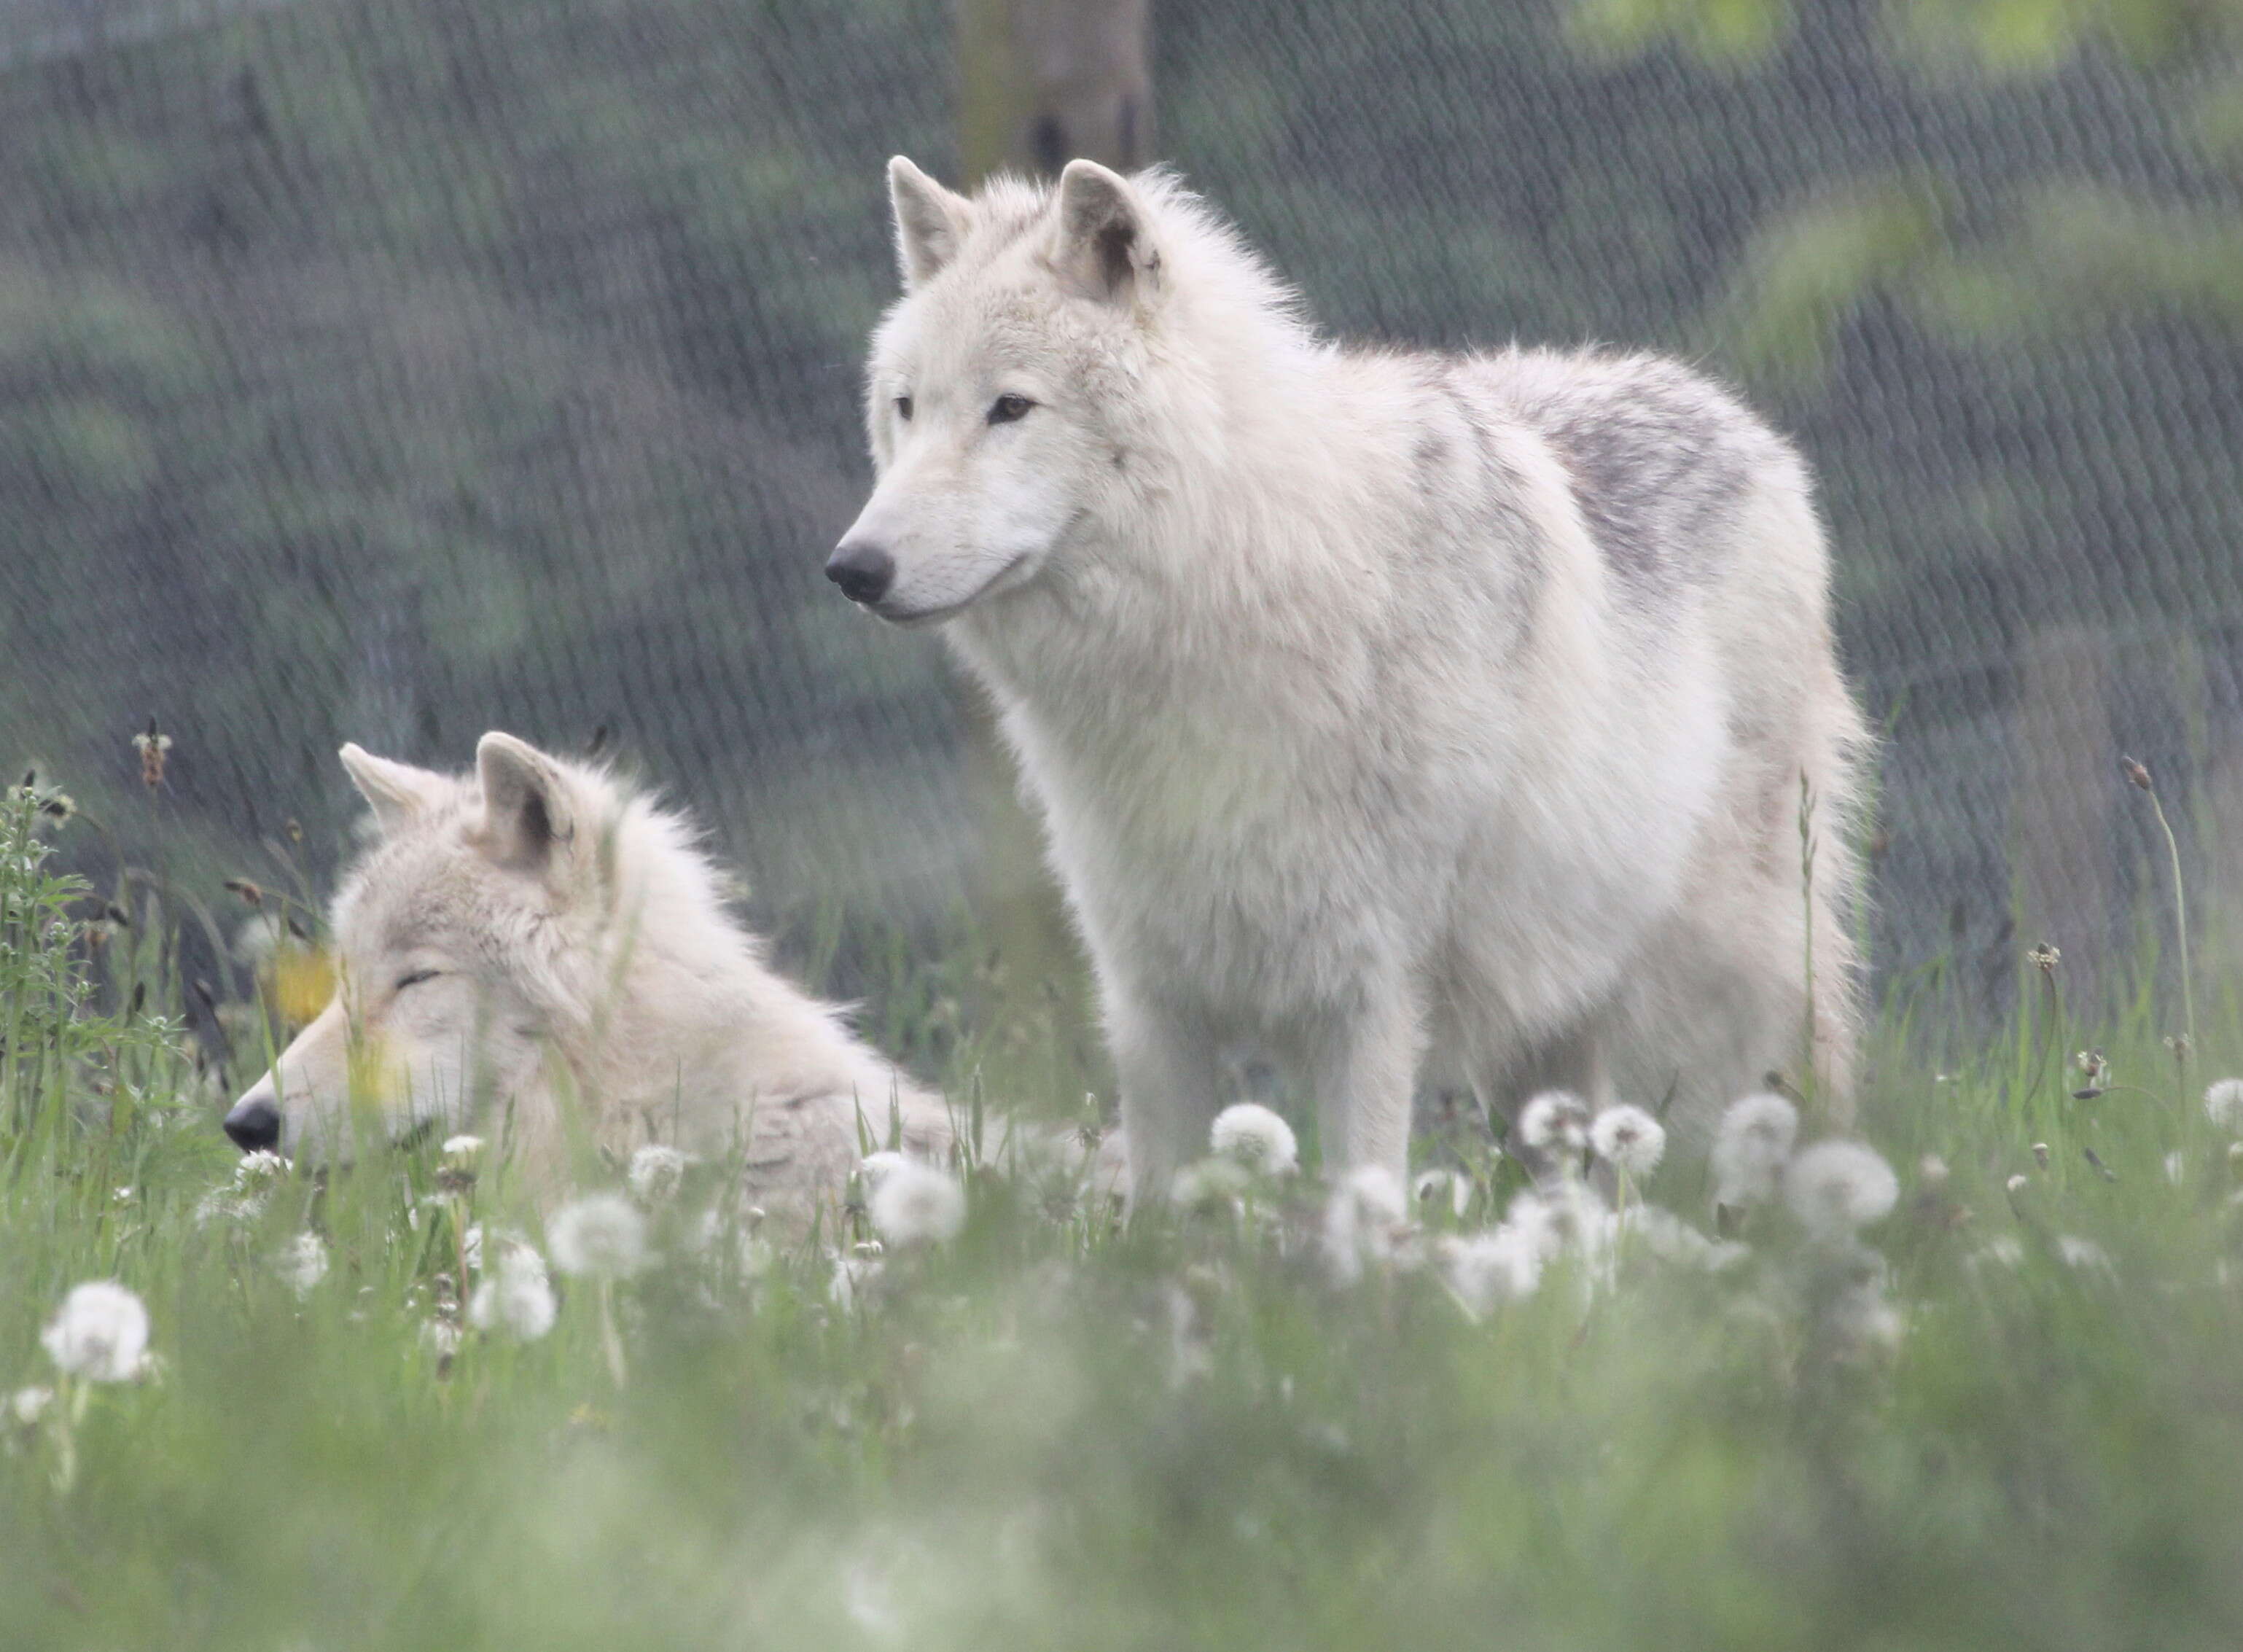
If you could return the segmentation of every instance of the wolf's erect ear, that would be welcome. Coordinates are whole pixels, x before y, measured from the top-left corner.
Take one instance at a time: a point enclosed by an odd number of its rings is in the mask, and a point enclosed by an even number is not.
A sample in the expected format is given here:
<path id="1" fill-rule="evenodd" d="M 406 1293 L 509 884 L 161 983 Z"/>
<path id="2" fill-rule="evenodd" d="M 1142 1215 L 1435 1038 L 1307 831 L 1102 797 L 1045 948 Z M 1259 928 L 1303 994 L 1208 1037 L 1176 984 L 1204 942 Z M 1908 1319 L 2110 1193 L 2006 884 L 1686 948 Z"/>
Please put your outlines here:
<path id="1" fill-rule="evenodd" d="M 543 871 L 574 838 L 575 820 L 564 778 L 549 758 L 512 735 L 493 731 L 482 736 L 475 757 L 486 815 L 478 838 L 488 853 L 505 866 Z"/>
<path id="2" fill-rule="evenodd" d="M 1128 179 L 1094 161 L 1075 158 L 1066 165 L 1058 185 L 1058 223 L 1051 259 L 1061 276 L 1088 296 L 1120 304 L 1157 280 L 1161 262 L 1140 198 Z"/>
<path id="3" fill-rule="evenodd" d="M 437 804 L 450 784 L 443 776 L 402 763 L 374 756 L 354 743 L 346 743 L 338 753 L 350 779 L 370 807 L 378 826 L 385 833 L 392 833 Z"/>
<path id="4" fill-rule="evenodd" d="M 964 234 L 969 209 L 967 202 L 926 175 L 906 157 L 897 156 L 889 160 L 887 172 L 900 277 L 906 290 L 927 281 L 954 257 Z"/>

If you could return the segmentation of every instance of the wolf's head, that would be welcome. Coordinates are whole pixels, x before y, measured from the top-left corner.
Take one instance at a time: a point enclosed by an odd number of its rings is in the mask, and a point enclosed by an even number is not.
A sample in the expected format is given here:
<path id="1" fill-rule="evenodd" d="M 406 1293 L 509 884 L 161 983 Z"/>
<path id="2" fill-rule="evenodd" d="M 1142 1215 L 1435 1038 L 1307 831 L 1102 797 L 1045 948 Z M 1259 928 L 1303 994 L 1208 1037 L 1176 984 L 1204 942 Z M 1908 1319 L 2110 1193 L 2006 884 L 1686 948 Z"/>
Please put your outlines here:
<path id="1" fill-rule="evenodd" d="M 347 1162 L 357 1145 L 398 1142 L 423 1129 L 457 1130 L 491 1116 L 542 1077 L 557 1027 L 585 1019 L 600 947 L 584 943 L 609 924 L 615 789 L 602 775 L 551 758 L 509 735 L 492 732 L 479 743 L 475 773 L 456 779 L 342 747 L 343 766 L 371 808 L 378 839 L 347 876 L 332 918 L 339 987 L 332 1001 L 226 1116 L 226 1131 L 244 1150 L 268 1147 L 314 1163 Z"/>
<path id="2" fill-rule="evenodd" d="M 1169 462 L 1177 452 L 1220 442 L 1222 387 L 1204 341 L 1229 329 L 1291 332 L 1291 299 L 1198 201 L 1159 173 L 1126 179 L 1091 161 L 1074 160 L 1049 189 L 1000 178 L 973 199 L 951 192 L 899 157 L 887 172 L 904 294 L 875 334 L 868 368 L 867 418 L 879 485 L 826 564 L 827 574 L 849 598 L 892 622 L 933 622 L 1044 579 L 1079 577 L 1122 535 L 1133 515 L 1175 482 Z"/>

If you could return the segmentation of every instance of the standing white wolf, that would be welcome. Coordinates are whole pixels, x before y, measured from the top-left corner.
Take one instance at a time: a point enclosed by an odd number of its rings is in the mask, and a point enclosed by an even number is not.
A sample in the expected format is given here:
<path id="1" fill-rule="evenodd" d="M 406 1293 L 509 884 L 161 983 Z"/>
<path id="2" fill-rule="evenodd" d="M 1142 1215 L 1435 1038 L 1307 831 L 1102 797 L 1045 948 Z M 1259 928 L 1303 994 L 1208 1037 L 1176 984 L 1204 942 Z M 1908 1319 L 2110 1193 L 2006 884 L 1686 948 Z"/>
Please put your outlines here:
<path id="1" fill-rule="evenodd" d="M 455 778 L 343 747 L 343 765 L 372 810 L 379 838 L 346 878 L 332 923 L 340 981 L 334 999 L 226 1116 L 226 1130 L 244 1150 L 267 1147 L 312 1163 L 347 1162 L 361 1142 L 381 1144 L 427 1129 L 487 1131 L 543 1193 L 565 1182 L 571 1130 L 618 1159 L 650 1138 L 719 1158 L 741 1150 L 748 1196 L 795 1217 L 840 1186 L 859 1155 L 859 1115 L 885 1141 L 894 1106 L 908 1151 L 940 1161 L 953 1136 L 945 1106 L 847 1033 L 833 1008 L 812 1001 L 766 968 L 760 943 L 728 913 L 720 879 L 684 822 L 596 769 L 555 758 L 495 732 L 480 741 L 475 774 Z"/>
<path id="2" fill-rule="evenodd" d="M 1342 348 L 1315 335 L 1286 289 L 1205 205 L 1159 172 L 1129 178 L 1076 160 L 1049 190 L 1005 179 L 962 199 L 899 158 L 888 169 L 905 292 L 873 338 L 867 413 L 879 484 L 826 567 L 845 594 L 891 622 L 937 622 L 994 697 L 1096 968 L 1139 1196 L 1200 1149 L 1233 1046 L 1256 1044 L 1306 1082 L 1328 1162 L 1404 1168 L 1414 1083 L 1465 1083 L 1499 1112 L 1542 1086 L 1671 1102 L 1686 1132 L 1773 1069 L 1797 1069 L 1809 1016 L 1825 1095 L 1844 1097 L 1856 1031 L 1856 966 L 1844 920 L 1856 863 L 1849 828 L 1862 725 L 1834 658 L 1825 545 L 1797 455 L 1729 395 L 1678 365 L 1649 358 L 1516 350 L 1456 356 Z M 1802 868 L 1802 792 L 1813 802 L 1812 893 Z"/>

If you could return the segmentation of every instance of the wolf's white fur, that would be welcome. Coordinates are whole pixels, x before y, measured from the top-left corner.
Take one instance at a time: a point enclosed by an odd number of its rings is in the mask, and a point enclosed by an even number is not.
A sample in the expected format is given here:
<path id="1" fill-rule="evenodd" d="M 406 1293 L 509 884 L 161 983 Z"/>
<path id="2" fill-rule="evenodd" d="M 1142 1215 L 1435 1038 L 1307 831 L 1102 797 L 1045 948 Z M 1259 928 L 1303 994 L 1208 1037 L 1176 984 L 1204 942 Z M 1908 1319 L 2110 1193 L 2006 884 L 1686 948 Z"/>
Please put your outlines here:
<path id="1" fill-rule="evenodd" d="M 1677 365 L 1647 358 L 1521 351 L 1458 357 L 1342 349 L 1310 332 L 1293 296 L 1205 206 L 1161 173 L 1129 179 L 1076 161 L 1052 190 L 1001 179 L 969 201 L 898 158 L 889 171 L 906 291 L 873 339 L 867 409 L 879 484 L 835 556 L 884 559 L 893 577 L 867 606 L 896 623 L 936 622 L 995 698 L 1098 974 L 1138 1191 L 1164 1186 L 1221 1103 L 1225 1051 L 1245 1042 L 1285 1062 L 1315 1099 L 1326 1160 L 1404 1170 L 1413 1082 L 1468 1084 L 1500 1110 L 1551 1085 L 1663 1102 L 1686 1137 L 1772 1069 L 1799 1069 L 1812 905 L 1815 1056 L 1825 1094 L 1842 1108 L 1855 1038 L 1855 964 L 1843 920 L 1856 861 L 1849 829 L 1862 725 L 1834 658 L 1825 547 L 1801 461 L 1729 395 Z M 1815 806 L 1812 903 L 1802 889 L 1802 783 Z"/>
<path id="2" fill-rule="evenodd" d="M 785 1209 L 839 1187 L 859 1156 L 858 1111 L 885 1142 L 893 1102 L 909 1151 L 940 1159 L 953 1136 L 945 1108 L 846 1031 L 835 1008 L 811 999 L 767 968 L 758 941 L 729 914 L 720 879 L 683 821 L 598 770 L 554 758 L 496 732 L 479 743 L 476 774 L 457 779 L 342 748 L 343 764 L 374 811 L 380 838 L 348 874 L 333 912 L 339 992 L 236 1109 L 261 1101 L 281 1110 L 284 1154 L 317 1163 L 348 1159 L 361 1136 L 391 1142 L 422 1127 L 504 1133 L 500 1147 L 543 1189 L 557 1189 L 567 1174 L 572 1131 L 618 1160 L 650 1138 L 717 1156 L 744 1150 L 749 1197 Z"/>

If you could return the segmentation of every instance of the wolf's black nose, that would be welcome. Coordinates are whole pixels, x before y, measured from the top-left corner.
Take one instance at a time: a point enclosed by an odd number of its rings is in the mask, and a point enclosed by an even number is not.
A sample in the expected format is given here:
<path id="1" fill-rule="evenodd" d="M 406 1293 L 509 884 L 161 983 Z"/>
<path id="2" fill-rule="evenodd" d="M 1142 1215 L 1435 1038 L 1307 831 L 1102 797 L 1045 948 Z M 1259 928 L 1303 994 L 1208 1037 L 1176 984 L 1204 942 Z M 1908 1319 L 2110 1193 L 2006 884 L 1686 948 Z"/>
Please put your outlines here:
<path id="1" fill-rule="evenodd" d="M 894 561 L 886 550 L 875 545 L 843 542 L 825 564 L 825 573 L 851 601 L 861 603 L 877 603 L 891 585 L 894 573 Z"/>
<path id="2" fill-rule="evenodd" d="M 224 1131 L 243 1152 L 275 1149 L 280 1136 L 280 1116 L 270 1102 L 256 1099 L 245 1101 L 231 1110 L 223 1122 Z"/>

